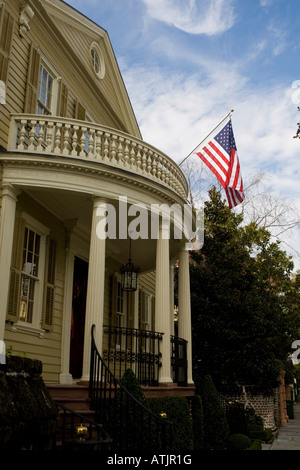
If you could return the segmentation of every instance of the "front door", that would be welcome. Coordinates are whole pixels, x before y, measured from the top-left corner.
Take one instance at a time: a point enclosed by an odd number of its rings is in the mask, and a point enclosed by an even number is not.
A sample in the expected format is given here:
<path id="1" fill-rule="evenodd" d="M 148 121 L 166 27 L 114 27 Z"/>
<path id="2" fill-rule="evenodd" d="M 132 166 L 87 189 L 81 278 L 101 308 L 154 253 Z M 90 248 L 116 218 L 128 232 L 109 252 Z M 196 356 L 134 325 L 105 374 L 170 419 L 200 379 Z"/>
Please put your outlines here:
<path id="1" fill-rule="evenodd" d="M 82 374 L 84 340 L 85 318 L 88 272 L 88 263 L 79 258 L 75 257 L 74 264 L 73 296 L 72 307 L 71 339 L 70 350 L 70 372 L 74 379 L 81 378 Z"/>

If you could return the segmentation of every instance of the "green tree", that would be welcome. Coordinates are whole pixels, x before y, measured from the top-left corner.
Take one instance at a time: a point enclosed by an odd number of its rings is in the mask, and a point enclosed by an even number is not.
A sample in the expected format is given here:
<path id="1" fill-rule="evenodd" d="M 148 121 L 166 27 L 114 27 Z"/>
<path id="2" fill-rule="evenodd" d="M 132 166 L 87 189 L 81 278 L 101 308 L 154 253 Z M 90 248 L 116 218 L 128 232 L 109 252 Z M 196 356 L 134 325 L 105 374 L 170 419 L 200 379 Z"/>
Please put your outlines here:
<path id="1" fill-rule="evenodd" d="M 299 296 L 291 279 L 293 264 L 285 252 L 280 249 L 279 243 L 272 243 L 269 232 L 253 223 L 244 226 L 242 213 L 238 215 L 227 206 L 216 189 L 212 188 L 210 192 L 210 199 L 205 205 L 205 242 L 201 251 L 191 253 L 191 287 L 193 342 L 193 358 L 196 378 L 210 374 L 216 386 L 223 382 L 229 383 L 254 384 L 264 391 L 269 391 L 276 385 L 280 370 L 290 351 L 292 342 L 297 335 L 299 324 Z"/>

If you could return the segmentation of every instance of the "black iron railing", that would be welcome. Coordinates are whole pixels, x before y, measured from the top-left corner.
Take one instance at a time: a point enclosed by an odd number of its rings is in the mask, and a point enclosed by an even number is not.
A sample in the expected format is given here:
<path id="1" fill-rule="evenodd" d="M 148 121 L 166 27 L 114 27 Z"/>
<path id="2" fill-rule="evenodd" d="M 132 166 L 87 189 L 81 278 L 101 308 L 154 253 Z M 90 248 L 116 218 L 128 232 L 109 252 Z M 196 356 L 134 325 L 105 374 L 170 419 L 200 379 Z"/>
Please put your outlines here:
<path id="1" fill-rule="evenodd" d="M 172 348 L 171 359 L 171 363 L 173 374 L 173 382 L 177 383 L 177 385 L 182 386 L 186 386 L 187 384 L 187 341 L 179 337 L 175 336 L 171 336 L 171 344 Z"/>
<path id="2" fill-rule="evenodd" d="M 71 409 L 57 402 L 55 402 L 59 410 L 59 416 L 56 435 L 55 438 L 55 449 L 70 450 L 110 450 L 111 446 L 111 439 L 110 437 L 102 425 Z"/>
<path id="3" fill-rule="evenodd" d="M 138 380 L 141 385 L 152 386 L 158 384 L 159 374 L 159 369 L 161 366 L 161 359 L 160 344 L 162 340 L 163 333 L 132 328 L 104 326 L 104 338 L 107 337 L 106 346 L 103 350 L 103 359 L 109 368 L 117 378 L 121 378 L 127 368 L 131 368 L 134 372 Z"/>
<path id="4" fill-rule="evenodd" d="M 90 367 L 90 392 L 91 407 L 95 410 L 97 422 L 102 424 L 112 438 L 112 447 L 114 450 L 157 451 L 164 451 L 171 450 L 172 444 L 172 423 L 165 419 L 155 414 L 143 403 L 135 398 L 114 375 L 103 360 L 96 346 L 94 336 L 94 332 L 95 324 L 92 328 L 91 360 Z"/>

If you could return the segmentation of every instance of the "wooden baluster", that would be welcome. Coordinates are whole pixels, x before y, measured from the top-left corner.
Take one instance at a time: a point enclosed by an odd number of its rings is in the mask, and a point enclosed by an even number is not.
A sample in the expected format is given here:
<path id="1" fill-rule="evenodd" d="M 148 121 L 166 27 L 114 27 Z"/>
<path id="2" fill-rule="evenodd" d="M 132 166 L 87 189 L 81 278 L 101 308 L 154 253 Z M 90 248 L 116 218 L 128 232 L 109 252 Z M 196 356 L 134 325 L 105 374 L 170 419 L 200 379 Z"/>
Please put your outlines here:
<path id="1" fill-rule="evenodd" d="M 88 131 L 89 136 L 88 143 L 88 158 L 92 158 L 93 156 L 95 159 L 95 139 L 94 141 L 95 135 L 95 130 L 90 128 Z"/>
<path id="2" fill-rule="evenodd" d="M 65 124 L 64 129 L 63 147 L 63 154 L 65 155 L 69 155 L 70 153 L 70 132 L 69 130 L 71 126 L 69 125 L 71 124 Z"/>
<path id="3" fill-rule="evenodd" d="M 124 138 L 120 137 L 119 140 L 117 155 L 117 162 L 118 166 L 124 166 L 124 159 L 123 146 Z"/>
<path id="4" fill-rule="evenodd" d="M 30 151 L 34 151 L 35 150 L 35 146 L 34 144 L 36 137 L 36 127 L 37 121 L 30 121 L 30 124 L 29 124 L 31 127 L 29 133 L 29 139 L 30 143 L 28 147 L 29 152 Z"/>
<path id="5" fill-rule="evenodd" d="M 25 148 L 24 141 L 25 143 L 26 136 L 26 132 L 27 120 L 21 120 L 21 127 L 20 132 L 19 143 L 17 146 L 17 150 L 24 150 Z"/>
<path id="6" fill-rule="evenodd" d="M 101 152 L 101 138 L 103 133 L 101 131 L 97 130 L 96 132 L 95 145 L 95 157 L 97 160 L 101 160 L 102 157 Z"/>
<path id="7" fill-rule="evenodd" d="M 43 151 L 44 133 L 45 121 L 39 121 L 37 129 L 39 129 L 38 136 L 38 143 L 36 151 L 41 152 Z"/>
<path id="8" fill-rule="evenodd" d="M 170 173 L 170 164 L 168 161 L 166 164 L 166 174 L 165 181 L 166 185 L 168 185 L 169 187 Z"/>
<path id="9" fill-rule="evenodd" d="M 130 168 L 133 169 L 135 165 L 136 159 L 135 161 L 136 156 L 135 151 L 136 143 L 134 142 L 132 142 L 130 154 Z"/>
<path id="10" fill-rule="evenodd" d="M 162 159 L 162 165 L 161 180 L 164 184 L 165 183 L 166 171 L 165 162 L 163 158 Z"/>
<path id="11" fill-rule="evenodd" d="M 139 174 L 141 171 L 141 162 L 142 164 L 141 159 L 142 159 L 141 154 L 142 147 L 143 146 L 139 145 L 137 147 L 136 165 L 136 170 Z"/>
<path id="12" fill-rule="evenodd" d="M 173 190 L 174 184 L 173 168 L 173 166 L 170 166 L 169 177 L 169 184 L 170 188 L 172 188 Z"/>
<path id="13" fill-rule="evenodd" d="M 78 137 L 78 133 L 79 127 L 78 125 L 74 125 L 73 127 L 72 140 L 72 148 L 71 155 L 75 157 L 79 156 L 78 155 L 78 144 L 79 146 Z"/>
<path id="14" fill-rule="evenodd" d="M 129 165 L 129 148 L 130 142 L 127 138 L 125 141 L 124 157 L 124 161 L 125 165 L 123 166 L 128 167 Z"/>
<path id="15" fill-rule="evenodd" d="M 147 166 L 147 155 L 148 149 L 144 147 L 142 158 L 141 169 L 143 174 L 145 173 Z"/>
<path id="16" fill-rule="evenodd" d="M 150 150 L 149 153 L 147 161 L 147 171 L 150 175 L 151 174 L 152 164 L 152 157 L 153 151 Z"/>
<path id="17" fill-rule="evenodd" d="M 161 180 L 161 174 L 162 170 L 161 165 L 161 158 L 162 157 L 158 156 L 157 161 L 157 179 L 160 180 Z"/>
<path id="18" fill-rule="evenodd" d="M 86 137 L 87 127 L 81 127 L 80 144 L 80 151 L 79 156 L 83 158 L 87 157 L 86 156 L 85 148 L 86 146 Z"/>
<path id="19" fill-rule="evenodd" d="M 152 174 L 155 180 L 156 177 L 157 171 L 157 159 L 158 155 L 155 153 L 153 154 L 152 165 Z"/>
<path id="20" fill-rule="evenodd" d="M 110 152 L 109 157 L 110 163 L 115 164 L 116 160 L 116 156 L 117 152 L 116 150 L 117 148 L 116 141 L 117 137 L 116 135 L 112 135 L 111 137 L 110 146 Z"/>
<path id="21" fill-rule="evenodd" d="M 54 153 L 56 154 L 60 154 L 61 152 L 61 131 L 62 123 L 56 123 L 55 139 L 54 146 Z"/>
<path id="22" fill-rule="evenodd" d="M 50 121 L 48 121 L 46 127 L 46 152 L 48 153 L 52 153 L 53 132 L 53 130 L 54 122 Z"/>
<path id="23" fill-rule="evenodd" d="M 109 152 L 109 139 L 110 135 L 109 133 L 105 133 L 104 135 L 105 137 L 103 145 L 103 160 L 104 162 L 108 162 L 109 160 L 108 156 Z"/>

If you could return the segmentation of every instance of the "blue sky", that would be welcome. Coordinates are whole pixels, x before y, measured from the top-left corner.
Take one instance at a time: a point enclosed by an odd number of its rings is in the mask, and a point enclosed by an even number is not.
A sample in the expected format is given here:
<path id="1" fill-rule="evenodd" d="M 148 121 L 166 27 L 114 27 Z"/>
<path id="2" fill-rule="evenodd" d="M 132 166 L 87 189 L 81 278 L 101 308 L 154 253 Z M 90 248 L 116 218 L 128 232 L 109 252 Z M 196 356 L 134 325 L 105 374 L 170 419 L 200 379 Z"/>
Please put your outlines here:
<path id="1" fill-rule="evenodd" d="M 108 32 L 124 81 L 144 139 L 164 152 L 179 164 L 233 107 L 232 121 L 245 188 L 256 173 L 266 173 L 264 183 L 275 199 L 284 199 L 287 205 L 300 211 L 300 174 L 299 169 L 300 139 L 293 139 L 300 117 L 297 107 L 300 103 L 300 72 L 299 68 L 300 46 L 300 15 L 299 0 L 113 0 L 67 0 L 69 4 L 91 19 Z M 295 266 L 299 268 L 300 239 L 299 228 L 284 236 L 282 248 L 294 256 Z M 207 180 L 212 181 L 210 174 Z"/>

